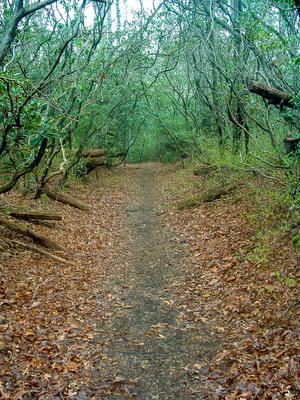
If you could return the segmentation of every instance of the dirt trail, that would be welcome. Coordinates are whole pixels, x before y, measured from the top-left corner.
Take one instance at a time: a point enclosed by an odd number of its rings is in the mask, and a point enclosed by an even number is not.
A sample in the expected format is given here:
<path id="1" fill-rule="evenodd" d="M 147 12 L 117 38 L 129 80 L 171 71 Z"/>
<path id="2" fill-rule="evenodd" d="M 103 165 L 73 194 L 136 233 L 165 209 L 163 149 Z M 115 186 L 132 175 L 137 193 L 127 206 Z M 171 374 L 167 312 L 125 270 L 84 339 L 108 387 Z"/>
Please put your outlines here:
<path id="1" fill-rule="evenodd" d="M 71 258 L 76 263 L 62 265 L 37 254 L 11 249 L 11 253 L 0 253 L 0 397 L 11 398 L 49 400 L 148 399 L 204 399 L 206 390 L 205 367 L 218 347 L 215 332 L 207 323 L 189 319 L 189 314 L 195 310 L 202 316 L 203 305 L 200 299 L 190 304 L 189 299 L 181 296 L 180 278 L 187 275 L 184 263 L 186 256 L 183 240 L 162 222 L 161 212 L 169 205 L 163 165 L 150 164 L 107 171 L 101 178 L 93 180 L 85 186 L 72 189 L 73 195 L 88 199 L 91 211 L 88 215 L 55 202 L 46 205 L 64 214 L 64 221 L 49 226 L 40 225 L 33 228 L 75 251 Z M 16 193 L 12 203 L 23 202 L 28 207 L 31 201 Z"/>
<path id="2" fill-rule="evenodd" d="M 73 250 L 69 258 L 72 264 L 64 264 L 14 246 L 8 246 L 0 252 L 0 398 L 30 400 L 106 400 L 153 399 L 164 400 L 234 398 L 299 398 L 299 350 L 298 297 L 299 254 L 291 246 L 289 237 L 278 237 L 267 264 L 248 258 L 254 255 L 253 239 L 257 240 L 257 225 L 251 227 L 248 217 L 256 215 L 257 210 L 248 189 L 234 197 L 180 212 L 176 208 L 178 201 L 194 194 L 188 171 L 176 171 L 176 166 L 165 167 L 156 163 L 102 171 L 101 176 L 93 177 L 84 185 L 73 183 L 69 190 L 72 196 L 88 202 L 91 211 L 87 214 L 56 202 L 36 201 L 18 191 L 8 194 L 7 201 L 25 208 L 47 208 L 64 215 L 64 220 L 49 224 L 27 224 L 39 232 Z M 8 241 L 16 236 L 0 226 L 0 235 Z M 258 226 L 273 230 L 276 217 Z M 262 199 L 265 206 L 270 197 L 267 193 Z M 280 277 L 277 269 L 282 263 Z M 269 214 L 259 214 L 263 219 Z"/>
<path id="3" fill-rule="evenodd" d="M 115 395 L 107 395 L 107 399 L 133 398 L 144 399 L 175 399 L 204 398 L 205 389 L 201 383 L 201 374 L 199 370 L 216 346 L 211 338 L 212 334 L 206 326 L 200 326 L 199 330 L 189 329 L 186 323 L 181 323 L 180 314 L 176 306 L 176 299 L 169 288 L 175 282 L 180 270 L 183 248 L 175 234 L 163 226 L 160 220 L 159 213 L 162 206 L 163 198 L 159 184 L 159 167 L 147 166 L 131 170 L 131 177 L 123 210 L 126 214 L 126 221 L 131 237 L 129 266 L 118 280 L 111 284 L 111 291 L 119 296 L 124 311 L 120 314 L 117 310 L 112 316 L 107 331 L 111 331 L 113 339 L 108 341 L 106 353 L 116 366 Z"/>

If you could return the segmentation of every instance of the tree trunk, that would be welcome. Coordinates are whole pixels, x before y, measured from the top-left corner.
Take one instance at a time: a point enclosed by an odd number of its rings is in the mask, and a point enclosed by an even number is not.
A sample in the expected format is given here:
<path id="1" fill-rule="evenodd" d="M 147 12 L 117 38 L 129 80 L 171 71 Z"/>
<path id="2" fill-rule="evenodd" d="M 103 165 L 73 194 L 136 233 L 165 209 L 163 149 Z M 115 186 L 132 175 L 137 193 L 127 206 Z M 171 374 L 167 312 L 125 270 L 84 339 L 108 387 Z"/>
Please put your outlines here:
<path id="1" fill-rule="evenodd" d="M 7 206 L 6 207 L 0 208 L 0 213 L 2 210 L 4 214 L 9 215 L 15 218 L 26 220 L 62 220 L 62 216 L 59 214 L 51 211 L 43 210 L 34 210 L 18 209 L 13 207 Z"/>
<path id="2" fill-rule="evenodd" d="M 254 93 L 262 97 L 267 100 L 271 104 L 277 105 L 281 107 L 283 107 L 296 108 L 292 101 L 292 96 L 282 91 L 275 88 L 256 81 L 252 80 L 247 84 L 249 92 Z"/>

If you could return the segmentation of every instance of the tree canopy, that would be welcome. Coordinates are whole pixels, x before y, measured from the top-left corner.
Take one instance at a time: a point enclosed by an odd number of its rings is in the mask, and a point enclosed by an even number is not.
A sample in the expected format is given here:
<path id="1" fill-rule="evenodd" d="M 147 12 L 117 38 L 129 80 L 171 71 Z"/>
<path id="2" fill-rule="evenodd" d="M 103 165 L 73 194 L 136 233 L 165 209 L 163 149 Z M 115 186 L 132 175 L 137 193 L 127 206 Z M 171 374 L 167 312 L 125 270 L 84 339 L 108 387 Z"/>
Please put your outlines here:
<path id="1" fill-rule="evenodd" d="M 300 104 L 299 1 L 285 0 L 168 0 L 154 1 L 151 6 L 142 1 L 134 11 L 130 1 L 89 0 L 73 1 L 60 0 L 34 1 L 2 1 L 0 13 L 0 194 L 11 190 L 21 178 L 27 177 L 37 191 L 54 176 L 60 175 L 64 183 L 70 174 L 86 174 L 86 164 L 81 154 L 85 148 L 105 148 L 108 155 L 108 164 L 115 164 L 124 160 L 134 162 L 157 160 L 165 162 L 189 158 L 218 156 L 221 161 L 229 153 L 244 166 L 252 167 L 264 174 L 264 166 L 274 166 L 274 179 L 278 170 L 285 172 L 294 192 L 298 191 L 298 157 L 299 110 Z M 288 157 L 283 143 L 287 137 L 289 145 Z"/>

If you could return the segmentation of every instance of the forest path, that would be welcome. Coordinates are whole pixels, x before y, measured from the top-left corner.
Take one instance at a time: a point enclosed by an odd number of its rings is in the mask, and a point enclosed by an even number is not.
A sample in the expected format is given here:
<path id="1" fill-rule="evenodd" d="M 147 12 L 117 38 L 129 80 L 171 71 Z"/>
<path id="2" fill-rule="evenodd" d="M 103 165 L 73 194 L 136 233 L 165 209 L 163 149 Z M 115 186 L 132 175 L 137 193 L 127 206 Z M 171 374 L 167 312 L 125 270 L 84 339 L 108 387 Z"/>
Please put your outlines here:
<path id="1" fill-rule="evenodd" d="M 128 227 L 129 236 L 128 250 L 126 257 L 127 266 L 117 280 L 110 282 L 111 293 L 119 298 L 119 304 L 122 304 L 122 313 L 119 308 L 113 312 L 106 330 L 111 333 L 111 338 L 108 338 L 106 352 L 108 358 L 116 368 L 115 372 L 114 393 L 104 397 L 108 399 L 127 399 L 131 398 L 146 399 L 177 399 L 204 398 L 205 390 L 202 386 L 200 369 L 205 363 L 205 359 L 213 352 L 215 345 L 212 340 L 206 324 L 202 330 L 189 329 L 186 323 L 181 322 L 180 313 L 176 306 L 176 298 L 173 298 L 170 286 L 175 283 L 180 270 L 183 248 L 175 234 L 163 225 L 159 215 L 164 202 L 163 190 L 159 182 L 159 173 L 162 166 L 150 164 L 131 169 L 126 192 L 126 201 L 123 205 L 123 211 L 126 215 L 125 220 Z"/>
<path id="2" fill-rule="evenodd" d="M 73 250 L 70 255 L 64 254 L 72 263 L 66 264 L 16 246 L 7 247 L 0 251 L 0 398 L 30 400 L 111 400 L 150 399 L 166 400 L 228 398 L 299 398 L 298 372 L 299 312 L 296 281 L 300 263 L 298 252 L 291 248 L 290 237 L 280 237 L 270 256 L 270 264 L 256 263 L 248 259 L 259 231 L 247 222 L 258 210 L 250 195 L 263 189 L 262 182 L 252 192 L 246 191 L 211 204 L 204 204 L 192 209 L 178 210 L 179 202 L 190 198 L 212 182 L 191 177 L 188 169 L 183 171 L 176 165 L 144 164 L 101 170 L 97 176 L 90 176 L 85 185 L 73 182 L 68 190 L 71 195 L 89 203 L 90 213 L 85 213 L 62 204 L 43 199 L 37 201 L 19 191 L 8 194 L 7 201 L 25 208 L 46 208 L 65 215 L 63 221 L 44 224 L 27 222 L 29 227 Z M 23 242 L 24 238 L 1 228 L 0 235 L 8 242 L 16 237 Z M 277 267 L 283 262 L 284 274 L 279 281 Z M 274 229 L 274 218 L 260 226 Z M 288 288 L 286 282 L 293 282 Z"/>

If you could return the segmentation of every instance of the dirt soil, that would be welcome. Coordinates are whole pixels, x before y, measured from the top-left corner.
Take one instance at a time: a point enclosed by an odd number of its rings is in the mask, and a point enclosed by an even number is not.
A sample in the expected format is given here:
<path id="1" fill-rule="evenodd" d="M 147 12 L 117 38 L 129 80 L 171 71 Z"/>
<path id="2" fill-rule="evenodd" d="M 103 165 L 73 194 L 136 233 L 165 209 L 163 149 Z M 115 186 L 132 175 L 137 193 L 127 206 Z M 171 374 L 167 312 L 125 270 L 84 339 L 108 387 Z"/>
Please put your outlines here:
<path id="1" fill-rule="evenodd" d="M 217 345 L 217 340 L 208 324 L 201 324 L 195 329 L 191 329 L 180 319 L 181 311 L 176 305 L 177 300 L 170 289 L 180 274 L 184 249 L 177 235 L 171 230 L 162 225 L 160 214 L 162 210 L 164 197 L 159 183 L 161 166 L 150 165 L 132 169 L 129 189 L 126 196 L 126 223 L 130 232 L 129 253 L 127 257 L 129 264 L 126 272 L 121 275 L 117 281 L 111 283 L 113 292 L 119 296 L 126 311 L 120 316 L 115 313 L 110 321 L 109 331 L 113 332 L 113 338 L 107 351 L 108 356 L 113 358 L 117 366 L 117 373 L 121 381 L 132 383 L 132 390 L 127 391 L 139 399 L 185 399 L 197 394 L 197 398 L 202 398 L 205 392 L 205 386 L 199 385 L 199 375 L 191 373 L 193 368 L 201 369 L 214 352 Z M 120 287 L 125 289 L 120 292 Z"/>
<path id="2" fill-rule="evenodd" d="M 64 254 L 73 265 L 62 264 L 35 253 L 25 251 L 16 245 L 4 247 L 0 254 L 0 399 L 31 400 L 86 399 L 227 399 L 297 399 L 299 371 L 299 330 L 297 322 L 299 308 L 295 302 L 296 288 L 292 285 L 286 289 L 283 280 L 247 260 L 244 254 L 251 241 L 252 230 L 242 224 L 246 204 L 225 199 L 213 204 L 179 212 L 176 203 L 188 193 L 174 169 L 158 164 L 145 164 L 104 172 L 84 185 L 74 184 L 69 190 L 76 198 L 89 204 L 91 212 L 86 213 L 44 198 L 37 202 L 16 192 L 5 197 L 14 204 L 51 209 L 65 215 L 62 222 L 28 224 L 33 228 L 71 249 L 69 256 Z M 286 247 L 274 248 L 274 261 L 292 257 L 285 275 L 294 283 L 299 277 L 299 255 L 286 251 Z M 8 242 L 13 235 L 0 227 L 1 236 Z"/>

